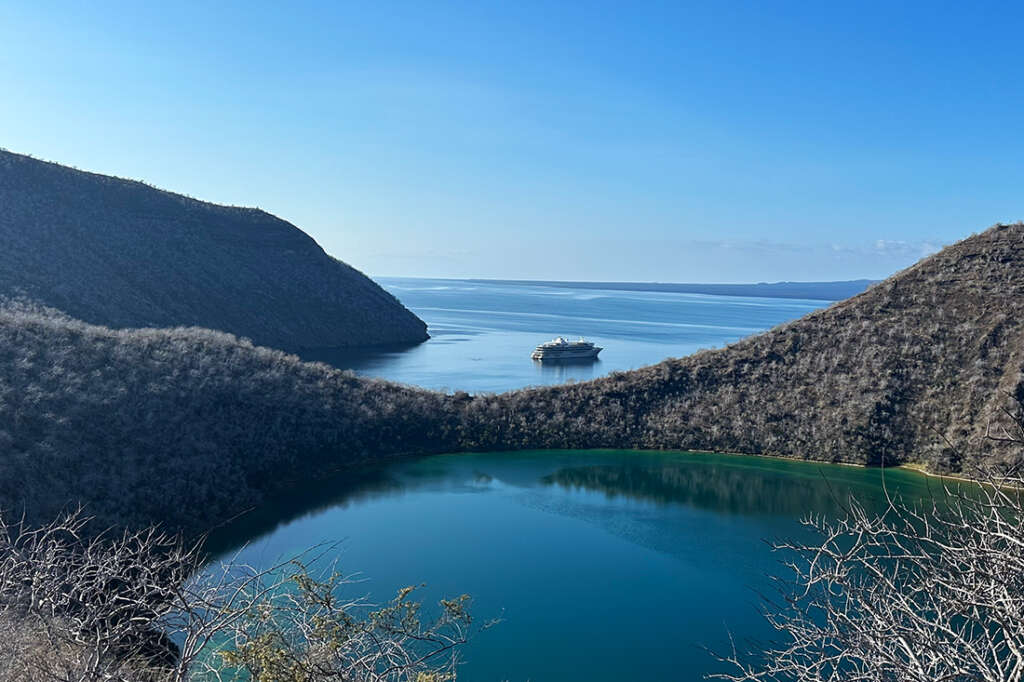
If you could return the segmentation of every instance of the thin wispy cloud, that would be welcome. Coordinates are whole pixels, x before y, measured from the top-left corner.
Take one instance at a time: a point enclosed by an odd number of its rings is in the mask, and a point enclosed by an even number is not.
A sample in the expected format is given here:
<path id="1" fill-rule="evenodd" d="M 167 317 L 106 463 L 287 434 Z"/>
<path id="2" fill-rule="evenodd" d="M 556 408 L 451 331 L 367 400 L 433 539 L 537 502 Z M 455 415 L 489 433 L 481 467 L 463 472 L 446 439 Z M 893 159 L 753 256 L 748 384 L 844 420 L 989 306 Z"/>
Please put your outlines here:
<path id="1" fill-rule="evenodd" d="M 762 254 L 805 254 L 827 252 L 860 256 L 875 255 L 891 258 L 911 257 L 916 259 L 928 256 L 940 250 L 948 244 L 937 240 L 919 240 L 877 239 L 878 240 L 844 244 L 836 243 L 800 243 L 766 240 L 687 240 L 687 245 L 697 248 L 710 248 L 731 251 L 738 251 Z"/>

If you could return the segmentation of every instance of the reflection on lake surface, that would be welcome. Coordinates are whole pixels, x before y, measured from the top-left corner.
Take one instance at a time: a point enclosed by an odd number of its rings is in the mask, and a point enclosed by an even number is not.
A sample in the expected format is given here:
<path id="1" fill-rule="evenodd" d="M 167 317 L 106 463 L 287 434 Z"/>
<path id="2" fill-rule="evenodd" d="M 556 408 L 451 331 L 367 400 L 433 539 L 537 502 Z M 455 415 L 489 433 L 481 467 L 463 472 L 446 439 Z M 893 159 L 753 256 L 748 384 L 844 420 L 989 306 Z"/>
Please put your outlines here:
<path id="1" fill-rule="evenodd" d="M 810 513 L 836 514 L 851 494 L 870 507 L 882 505 L 879 470 L 741 456 L 620 451 L 543 451 L 539 452 L 447 455 L 406 462 L 316 485 L 291 498 L 280 500 L 212 538 L 223 552 L 251 540 L 240 559 L 261 566 L 327 540 L 342 540 L 341 567 L 368 577 L 357 590 L 381 601 L 400 586 L 426 581 L 430 598 L 470 592 L 479 619 L 503 615 L 505 622 L 479 636 L 467 650 L 461 680 L 696 680 L 715 666 L 701 646 L 726 647 L 728 630 L 739 639 L 770 635 L 757 613 L 757 592 L 771 589 L 766 575 L 779 572 L 778 559 L 763 540 L 803 534 L 799 519 Z M 909 471 L 887 471 L 888 489 L 916 499 L 929 494 L 928 480 Z"/>

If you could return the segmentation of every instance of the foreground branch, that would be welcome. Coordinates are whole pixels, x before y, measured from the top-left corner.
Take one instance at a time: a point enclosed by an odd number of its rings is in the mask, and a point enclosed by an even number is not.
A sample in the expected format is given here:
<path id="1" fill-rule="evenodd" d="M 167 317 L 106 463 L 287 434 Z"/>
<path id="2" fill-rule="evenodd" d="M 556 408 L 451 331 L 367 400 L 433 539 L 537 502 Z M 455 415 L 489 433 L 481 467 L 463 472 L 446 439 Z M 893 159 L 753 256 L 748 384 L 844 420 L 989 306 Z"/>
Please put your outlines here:
<path id="1" fill-rule="evenodd" d="M 177 539 L 151 530 L 114 536 L 83 534 L 89 519 L 76 511 L 38 529 L 0 517 L 0 680 L 15 682 L 183 682 L 187 680 L 236 680 L 314 682 L 337 680 L 379 682 L 454 680 L 460 647 L 468 641 L 473 624 L 466 595 L 439 602 L 439 616 L 424 623 L 420 603 L 413 600 L 414 588 L 402 589 L 394 600 L 378 609 L 360 599 L 344 599 L 345 588 L 352 582 L 334 571 L 321 578 L 307 566 L 319 562 L 312 552 L 263 571 L 232 561 L 204 568 L 201 547 L 182 545 Z"/>
<path id="2" fill-rule="evenodd" d="M 845 519 L 836 522 L 810 518 L 806 523 L 818 533 L 820 544 L 783 543 L 776 548 L 791 558 L 787 563 L 794 575 L 783 588 L 784 603 L 770 606 L 767 618 L 781 638 L 765 652 L 718 656 L 734 669 L 715 678 L 737 681 L 791 680 L 796 682 L 828 680 L 933 682 L 976 680 L 1014 682 L 1024 679 L 1024 511 L 1020 480 L 1003 477 L 958 490 L 948 490 L 924 509 L 891 498 L 884 514 L 875 517 L 853 502 Z"/>

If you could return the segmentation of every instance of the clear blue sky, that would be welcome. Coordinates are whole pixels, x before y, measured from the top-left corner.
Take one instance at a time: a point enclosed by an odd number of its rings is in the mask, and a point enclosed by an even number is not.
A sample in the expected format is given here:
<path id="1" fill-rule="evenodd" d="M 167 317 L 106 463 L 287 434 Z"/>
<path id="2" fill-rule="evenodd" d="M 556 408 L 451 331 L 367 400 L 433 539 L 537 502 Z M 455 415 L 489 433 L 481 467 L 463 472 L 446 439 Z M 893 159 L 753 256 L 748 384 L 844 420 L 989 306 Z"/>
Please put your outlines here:
<path id="1" fill-rule="evenodd" d="M 335 255 L 372 275 L 684 281 L 812 280 L 886 276 L 933 249 L 996 223 L 1024 218 L 1024 9 L 1020 3 L 808 2 L 601 3 L 483 2 L 66 2 L 8 0 L 0 4 L 0 147 L 92 170 L 129 177 L 216 202 L 259 206 L 299 225 Z"/>

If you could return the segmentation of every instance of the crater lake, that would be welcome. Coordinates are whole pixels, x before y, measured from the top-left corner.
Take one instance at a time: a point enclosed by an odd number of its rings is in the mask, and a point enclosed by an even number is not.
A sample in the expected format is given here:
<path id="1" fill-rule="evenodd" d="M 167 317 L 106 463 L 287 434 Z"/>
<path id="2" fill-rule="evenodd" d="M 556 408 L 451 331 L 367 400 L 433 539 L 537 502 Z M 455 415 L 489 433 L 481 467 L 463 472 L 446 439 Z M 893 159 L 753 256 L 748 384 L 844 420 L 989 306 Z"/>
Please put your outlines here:
<path id="1" fill-rule="evenodd" d="M 600 450 L 450 454 L 350 471 L 276 500 L 214 534 L 210 546 L 222 557 L 265 568 L 314 546 L 338 542 L 326 559 L 360 579 L 346 593 L 381 605 L 403 586 L 425 584 L 419 595 L 428 609 L 437 599 L 469 593 L 477 620 L 501 619 L 497 625 L 476 635 L 465 649 L 459 679 L 472 681 L 625 680 L 695 680 L 722 668 L 706 649 L 727 652 L 730 634 L 739 644 L 772 636 L 760 613 L 760 594 L 773 594 L 770 576 L 786 574 L 771 540 L 809 537 L 800 520 L 811 514 L 838 515 L 851 495 L 871 509 L 883 505 L 882 476 L 891 492 L 917 499 L 934 493 L 938 484 L 916 473 L 724 454 Z M 321 351 L 309 355 L 364 374 L 440 390 L 497 391 L 593 377 L 732 342 L 827 305 L 829 301 L 448 280 L 383 279 L 383 284 L 429 325 L 431 340 L 411 348 L 353 352 Z M 581 335 L 605 348 L 596 364 L 546 366 L 529 358 L 533 346 L 556 335 Z"/>

